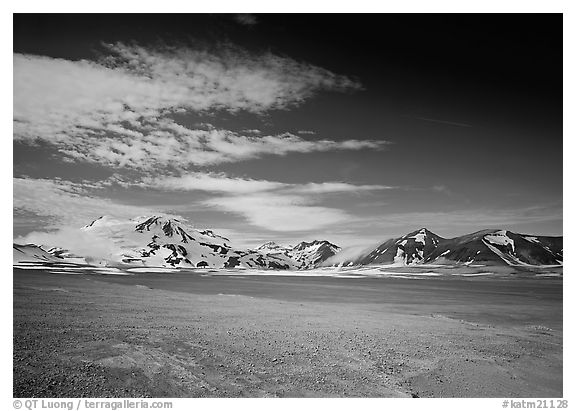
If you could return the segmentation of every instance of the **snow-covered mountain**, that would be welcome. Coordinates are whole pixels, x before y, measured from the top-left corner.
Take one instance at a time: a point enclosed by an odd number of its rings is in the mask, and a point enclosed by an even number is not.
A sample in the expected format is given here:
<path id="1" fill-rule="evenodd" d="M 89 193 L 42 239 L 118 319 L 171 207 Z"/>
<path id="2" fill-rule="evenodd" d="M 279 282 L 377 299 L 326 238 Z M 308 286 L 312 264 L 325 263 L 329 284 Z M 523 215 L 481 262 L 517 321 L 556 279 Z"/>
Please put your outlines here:
<path id="1" fill-rule="evenodd" d="M 341 248 L 325 240 L 315 240 L 311 242 L 302 242 L 294 246 L 285 246 L 279 245 L 274 242 L 268 242 L 256 248 L 256 250 L 269 256 L 273 256 L 277 258 L 288 259 L 285 261 L 291 261 L 295 268 L 300 269 L 309 269 L 317 267 L 323 262 L 337 253 Z"/>
<path id="2" fill-rule="evenodd" d="M 83 244 L 82 250 L 89 250 L 79 257 L 68 250 L 53 245 L 46 250 L 34 245 L 21 246 L 14 244 L 14 262 L 30 261 L 63 261 L 73 263 L 105 265 L 117 265 L 124 264 L 160 267 L 205 268 L 305 269 L 312 268 L 329 256 L 333 255 L 339 248 L 325 241 L 316 241 L 309 243 L 301 243 L 294 247 L 285 247 L 272 243 L 265 244 L 254 250 L 233 246 L 229 239 L 207 229 L 196 229 L 177 219 L 160 216 L 149 216 L 126 220 L 103 216 L 81 228 L 82 236 L 90 244 Z"/>
<path id="3" fill-rule="evenodd" d="M 431 232 L 425 228 L 413 232 L 396 239 L 390 239 L 379 246 L 362 259 L 358 264 L 377 264 L 394 263 L 407 265 L 421 263 L 425 261 L 427 257 L 437 246 L 443 238 Z"/>
<path id="4" fill-rule="evenodd" d="M 405 265 L 420 264 L 493 264 L 500 265 L 504 264 L 513 265 L 561 265 L 563 261 L 563 237 L 551 237 L 520 234 L 505 230 L 485 230 L 450 239 L 443 238 L 423 228 L 398 238 L 394 238 L 386 241 L 370 252 L 358 258 L 338 263 L 345 266 L 354 265 L 387 264 Z M 330 259 L 325 263 L 332 265 Z"/>
<path id="5" fill-rule="evenodd" d="M 284 269 L 294 268 L 290 261 L 272 255 L 268 256 L 258 251 L 233 247 L 228 238 L 219 235 L 210 230 L 201 230 L 193 228 L 176 219 L 159 216 L 141 217 L 130 220 L 119 220 L 104 216 L 94 221 L 82 228 L 86 233 L 90 233 L 100 240 L 110 241 L 112 252 L 106 256 L 106 260 L 112 263 L 124 263 L 158 267 L 219 268 L 261 268 Z"/>
<path id="6" fill-rule="evenodd" d="M 291 246 L 284 246 L 280 245 L 273 241 L 271 241 L 263 244 L 255 248 L 255 250 L 261 252 L 265 254 L 286 253 L 290 251 L 293 247 Z"/>
<path id="7" fill-rule="evenodd" d="M 125 264 L 155 267 L 288 269 L 293 270 L 309 269 L 321 266 L 348 266 L 382 264 L 409 265 L 422 264 L 461 264 L 556 265 L 563 264 L 563 238 L 520 234 L 505 230 L 484 230 L 450 239 L 443 238 L 424 228 L 415 231 L 398 238 L 388 240 L 371 250 L 366 250 L 359 256 L 338 257 L 341 248 L 325 240 L 320 241 L 302 242 L 294 246 L 285 246 L 270 242 L 263 244 L 255 249 L 247 249 L 234 246 L 229 239 L 210 230 L 194 228 L 177 219 L 160 216 L 150 216 L 121 221 L 104 215 L 81 229 L 84 239 L 82 249 L 88 251 L 81 255 L 75 255 L 68 250 L 57 247 L 43 248 L 33 244 L 22 245 L 14 244 L 14 263 L 27 262 L 62 262 L 86 264 L 114 265 Z"/>
<path id="8" fill-rule="evenodd" d="M 301 268 L 306 269 L 317 267 L 324 261 L 333 256 L 342 249 L 341 248 L 325 240 L 315 240 L 311 242 L 302 242 L 293 247 L 291 253 L 293 258 L 301 263 Z"/>
<path id="9" fill-rule="evenodd" d="M 38 246 L 33 244 L 19 244 L 13 243 L 13 264 L 17 264 L 23 262 L 51 262 L 62 261 L 62 259 L 55 256 Z"/>

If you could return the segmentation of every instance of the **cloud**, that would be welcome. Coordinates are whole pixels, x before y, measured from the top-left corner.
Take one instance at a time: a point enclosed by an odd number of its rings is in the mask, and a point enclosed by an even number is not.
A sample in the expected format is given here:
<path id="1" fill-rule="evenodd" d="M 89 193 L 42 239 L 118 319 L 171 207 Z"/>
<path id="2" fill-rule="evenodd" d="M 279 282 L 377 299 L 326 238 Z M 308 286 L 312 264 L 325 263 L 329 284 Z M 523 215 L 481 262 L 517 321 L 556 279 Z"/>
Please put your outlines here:
<path id="1" fill-rule="evenodd" d="M 98 62 L 82 60 L 74 61 L 14 53 L 14 139 L 32 144 L 40 140 L 53 144 L 72 160 L 99 163 L 114 167 L 127 167 L 148 170 L 160 167 L 176 167 L 201 166 L 252 159 L 262 156 L 337 150 L 383 149 L 389 142 L 356 140 L 333 141 L 328 139 L 311 141 L 292 134 L 263 135 L 252 130 L 245 135 L 227 130 L 218 130 L 208 126 L 192 129 L 180 125 L 169 116 L 173 113 L 226 110 L 232 112 L 243 110 L 259 113 L 274 109 L 285 109 L 299 104 L 322 90 L 337 91 L 357 90 L 362 86 L 356 81 L 315 66 L 267 53 L 256 55 L 231 47 L 210 51 L 182 47 L 146 48 L 141 46 L 118 43 L 105 46 L 109 55 Z"/>
<path id="2" fill-rule="evenodd" d="M 181 170 L 193 165 L 204 166 L 226 163 L 258 158 L 264 155 L 275 155 L 282 156 L 292 153 L 305 153 L 344 150 L 355 150 L 368 149 L 383 150 L 387 145 L 387 141 L 373 141 L 347 140 L 341 141 L 325 140 L 309 141 L 288 133 L 277 135 L 253 136 L 244 136 L 231 131 L 218 129 L 200 130 L 191 130 L 181 126 L 171 120 L 165 119 L 152 126 L 146 127 L 145 135 L 133 135 L 117 128 L 113 130 L 117 134 L 112 137 L 105 137 L 85 139 L 75 139 L 70 145 L 66 144 L 60 151 L 76 159 L 118 167 L 126 167 L 144 170 L 156 170 L 160 167 L 175 168 Z"/>
<path id="3" fill-rule="evenodd" d="M 341 182 L 308 183 L 300 184 L 283 183 L 274 181 L 250 179 L 235 177 L 229 177 L 224 174 L 196 172 L 176 177 L 145 178 L 140 185 L 165 190 L 196 191 L 203 191 L 216 193 L 237 194 L 259 193 L 269 191 L 276 191 L 276 193 L 293 194 L 316 194 L 360 192 L 392 189 L 396 187 L 381 185 L 357 185 Z"/>
<path id="4" fill-rule="evenodd" d="M 353 220 L 352 216 L 342 210 L 312 205 L 310 199 L 300 196 L 279 195 L 271 193 L 263 193 L 244 196 L 229 196 L 205 200 L 205 204 L 226 211 L 242 215 L 252 224 L 273 231 L 308 231 L 331 225 Z"/>
<path id="5" fill-rule="evenodd" d="M 335 74 L 325 69 L 285 57 L 280 57 L 270 53 L 250 53 L 238 48 L 222 46 L 204 50 L 181 47 L 146 48 L 141 46 L 116 43 L 107 46 L 108 51 L 112 53 L 105 64 L 112 67 L 120 67 L 132 73 L 140 75 L 167 86 L 174 92 L 179 91 L 172 101 L 195 110 L 209 108 L 221 108 L 233 111 L 241 109 L 258 112 L 264 110 L 285 108 L 290 105 L 300 103 L 320 91 L 326 90 L 337 91 L 357 90 L 362 87 L 358 82 L 342 75 Z"/>
<path id="6" fill-rule="evenodd" d="M 436 192 L 445 194 L 449 196 L 451 196 L 455 194 L 445 185 L 435 185 L 431 187 L 431 190 Z"/>
<path id="7" fill-rule="evenodd" d="M 127 182 L 116 174 L 106 181 L 75 183 L 61 180 L 13 178 L 13 191 L 15 215 L 16 220 L 27 213 L 48 218 L 43 223 L 43 229 L 67 226 L 78 228 L 102 215 L 108 215 L 118 218 L 132 218 L 139 215 L 173 212 L 189 212 L 193 206 L 189 204 L 185 208 L 169 205 L 152 208 L 122 204 L 92 194 L 97 190 L 114 185 L 126 188 L 137 186 L 148 189 L 155 189 L 172 193 L 176 191 L 201 191 L 219 195 L 197 203 L 198 207 L 209 207 L 240 215 L 253 225 L 273 231 L 309 231 L 335 224 L 356 221 L 346 212 L 337 208 L 319 205 L 324 200 L 322 195 L 334 193 L 355 193 L 389 189 L 392 187 L 377 185 L 356 185 L 340 182 L 294 184 L 234 177 L 218 174 L 194 173 L 179 177 L 145 178 L 138 182 Z M 39 228 L 29 227 L 36 232 Z"/>
<path id="8" fill-rule="evenodd" d="M 201 191 L 224 195 L 204 200 L 202 204 L 243 216 L 253 225 L 273 231 L 308 231 L 333 224 L 352 221 L 355 219 L 344 211 L 336 208 L 316 205 L 322 200 L 321 195 L 337 193 L 357 193 L 391 189 L 395 187 L 380 185 L 357 185 L 341 182 L 308 183 L 298 184 L 232 177 L 221 174 L 194 173 L 176 177 L 146 178 L 139 184 L 145 187 L 168 191 Z"/>
<path id="9" fill-rule="evenodd" d="M 121 218 L 133 218 L 134 216 L 152 214 L 154 210 L 144 207 L 119 204 L 108 199 L 87 195 L 84 185 L 58 180 L 13 178 L 13 209 L 22 210 L 41 216 L 49 217 L 49 227 L 73 226 L 77 228 L 85 225 L 101 215 L 111 215 Z"/>
<path id="10" fill-rule="evenodd" d="M 366 242 L 364 244 L 345 247 L 335 255 L 327 259 L 324 263 L 324 265 L 333 265 L 343 263 L 347 261 L 353 261 L 369 254 L 382 242 L 372 242 L 367 245 Z"/>
<path id="11" fill-rule="evenodd" d="M 273 190 L 284 187 L 283 183 L 259 180 L 236 178 L 232 178 L 221 175 L 211 174 L 196 173 L 178 177 L 168 177 L 151 180 L 147 183 L 153 187 L 166 190 L 201 191 L 232 194 L 239 194 L 256 193 Z"/>
<path id="12" fill-rule="evenodd" d="M 168 191 L 202 191 L 224 195 L 204 200 L 202 204 L 228 212 L 242 215 L 253 225 L 273 231 L 308 231 L 336 223 L 353 221 L 355 219 L 344 211 L 336 208 L 316 205 L 323 199 L 320 195 L 338 193 L 357 193 L 391 189 L 395 187 L 380 185 L 357 185 L 341 182 L 309 183 L 297 184 L 232 177 L 220 174 L 193 173 L 176 177 L 146 178 L 139 184 L 145 187 Z"/>
<path id="13" fill-rule="evenodd" d="M 357 190 L 378 189 L 378 186 L 356 186 L 344 183 L 304 184 L 291 184 L 261 180 L 234 178 L 223 175 L 198 173 L 182 177 L 171 177 L 140 183 L 144 187 L 161 189 L 169 191 L 178 190 L 193 190 L 217 193 L 222 196 L 204 200 L 200 205 L 213 207 L 226 212 L 231 212 L 242 216 L 255 226 L 273 231 L 308 231 L 333 224 L 352 221 L 352 216 L 340 209 L 316 205 L 320 199 L 311 197 L 310 193 L 351 192 Z M 88 185 L 59 180 L 14 178 L 13 185 L 14 209 L 46 217 L 50 220 L 43 228 L 72 227 L 76 229 L 102 215 L 108 215 L 118 218 L 132 218 L 139 215 L 151 215 L 172 207 L 168 206 L 151 208 L 121 204 L 90 194 L 90 190 L 105 186 L 108 182 L 92 183 Z M 130 186 L 132 184 L 114 180 L 120 185 Z"/>
<path id="14" fill-rule="evenodd" d="M 360 89 L 360 83 L 318 67 L 268 53 L 256 55 L 229 47 L 211 51 L 198 50 L 182 47 L 165 47 L 161 50 L 117 43 L 106 45 L 108 56 L 99 62 L 87 61 L 73 61 L 30 55 L 14 54 L 14 107 L 15 137 L 28 139 L 41 138 L 56 142 L 78 134 L 87 136 L 124 122 L 137 126 L 142 118 L 150 121 L 169 112 L 188 109 L 196 112 L 214 109 L 233 111 L 244 110 L 255 112 L 286 108 L 300 103 L 322 90 L 342 91 Z"/>
<path id="15" fill-rule="evenodd" d="M 22 244 L 31 243 L 41 246 L 46 249 L 53 247 L 60 247 L 69 251 L 73 254 L 98 261 L 107 258 L 116 251 L 114 243 L 109 239 L 101 237 L 79 229 L 76 227 L 64 227 L 56 231 L 48 232 L 32 232 L 24 236 L 15 238 L 14 242 Z"/>
<path id="16" fill-rule="evenodd" d="M 308 183 L 300 185 L 295 185 L 289 190 L 298 193 L 313 193 L 317 194 L 334 193 L 359 192 L 395 189 L 397 187 L 381 185 L 357 185 L 340 182 L 326 182 L 322 183 Z"/>
<path id="17" fill-rule="evenodd" d="M 253 14 L 246 13 L 242 14 L 243 13 L 234 15 L 234 19 L 238 24 L 250 26 L 256 25 L 258 22 L 258 18 Z"/>
<path id="18" fill-rule="evenodd" d="M 436 123 L 439 124 L 443 124 L 452 126 L 463 127 L 469 128 L 474 126 L 464 123 L 455 122 L 442 120 L 429 118 L 419 117 L 415 117 L 415 119 L 423 121 Z"/>

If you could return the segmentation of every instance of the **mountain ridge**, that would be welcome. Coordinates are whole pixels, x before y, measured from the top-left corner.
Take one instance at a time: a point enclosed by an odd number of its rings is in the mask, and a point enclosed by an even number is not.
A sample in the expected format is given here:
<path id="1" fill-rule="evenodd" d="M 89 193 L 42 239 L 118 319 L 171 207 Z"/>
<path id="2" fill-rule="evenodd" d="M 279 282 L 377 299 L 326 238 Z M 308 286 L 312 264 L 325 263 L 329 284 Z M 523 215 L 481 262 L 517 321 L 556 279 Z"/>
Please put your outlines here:
<path id="1" fill-rule="evenodd" d="M 97 258 L 90 256 L 81 257 L 56 245 L 52 245 L 46 250 L 40 246 L 31 244 L 27 246 L 14 244 L 14 263 L 25 261 L 35 262 L 54 261 L 94 262 L 98 265 L 137 265 L 155 267 L 202 268 L 225 268 L 268 269 L 296 270 L 314 268 L 326 258 L 333 255 L 340 248 L 324 240 L 315 240 L 310 243 L 303 242 L 293 248 L 269 244 L 253 249 L 232 246 L 231 240 L 208 229 L 197 229 L 178 219 L 160 215 L 142 216 L 127 220 L 120 220 L 107 216 L 101 216 L 79 229 L 97 243 L 105 243 L 107 252 Z"/>
<path id="2" fill-rule="evenodd" d="M 251 249 L 235 247 L 229 239 L 209 229 L 197 229 L 178 219 L 159 215 L 153 215 L 120 220 L 107 216 L 101 216 L 80 229 L 96 241 L 104 242 L 111 251 L 99 260 L 75 254 L 56 245 L 46 249 L 34 244 L 14 244 L 14 263 L 25 261 L 63 261 L 109 265 L 138 265 L 155 267 L 204 268 L 234 268 L 300 270 L 329 266 L 404 265 L 446 264 L 457 265 L 483 264 L 512 265 L 563 265 L 563 237 L 521 234 L 501 229 L 486 229 L 452 238 L 444 238 L 424 227 L 398 237 L 388 239 L 373 249 L 367 249 L 362 255 L 338 260 L 338 255 L 344 249 L 326 240 L 302 241 L 295 245 L 283 245 L 270 241 Z"/>
<path id="3" fill-rule="evenodd" d="M 483 263 L 500 265 L 504 264 L 513 266 L 530 265 L 563 265 L 563 237 L 528 235 L 501 229 L 490 229 L 482 230 L 452 238 L 443 238 L 425 228 L 421 228 L 403 236 L 389 239 L 359 257 L 347 259 L 336 264 L 329 259 L 323 264 L 346 266 L 384 264 L 407 265 L 432 264 L 461 264 L 466 265 Z"/>

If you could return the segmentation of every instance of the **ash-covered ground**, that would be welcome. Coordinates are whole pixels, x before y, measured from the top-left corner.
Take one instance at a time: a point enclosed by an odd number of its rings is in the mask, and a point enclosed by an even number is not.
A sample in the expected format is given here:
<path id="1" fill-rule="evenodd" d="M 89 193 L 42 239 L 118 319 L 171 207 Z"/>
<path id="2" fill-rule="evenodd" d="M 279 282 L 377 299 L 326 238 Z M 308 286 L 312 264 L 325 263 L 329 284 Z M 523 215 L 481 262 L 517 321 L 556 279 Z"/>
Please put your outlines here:
<path id="1" fill-rule="evenodd" d="M 562 277 L 480 277 L 420 276 L 416 278 L 353 278 L 289 276 L 214 275 L 210 273 L 136 273 L 132 275 L 56 274 L 40 270 L 14 269 L 14 397 L 423 397 L 562 397 Z"/>

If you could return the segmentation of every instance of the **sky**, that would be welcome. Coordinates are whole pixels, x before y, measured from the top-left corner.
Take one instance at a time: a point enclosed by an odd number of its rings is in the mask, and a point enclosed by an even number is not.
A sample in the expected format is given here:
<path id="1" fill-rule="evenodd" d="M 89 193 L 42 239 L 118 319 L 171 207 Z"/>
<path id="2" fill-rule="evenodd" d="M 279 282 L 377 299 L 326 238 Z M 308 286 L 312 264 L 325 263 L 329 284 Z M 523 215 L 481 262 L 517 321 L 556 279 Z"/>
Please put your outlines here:
<path id="1" fill-rule="evenodd" d="M 425 227 L 446 239 L 486 228 L 500 228 L 528 234 L 562 235 L 562 16 L 558 14 L 311 14 L 49 15 L 14 15 L 13 168 L 14 240 L 55 242 L 101 215 L 129 218 L 160 213 L 183 219 L 198 228 L 210 228 L 243 246 L 254 246 L 270 240 L 285 244 L 322 238 L 344 247 L 373 244 Z"/>

